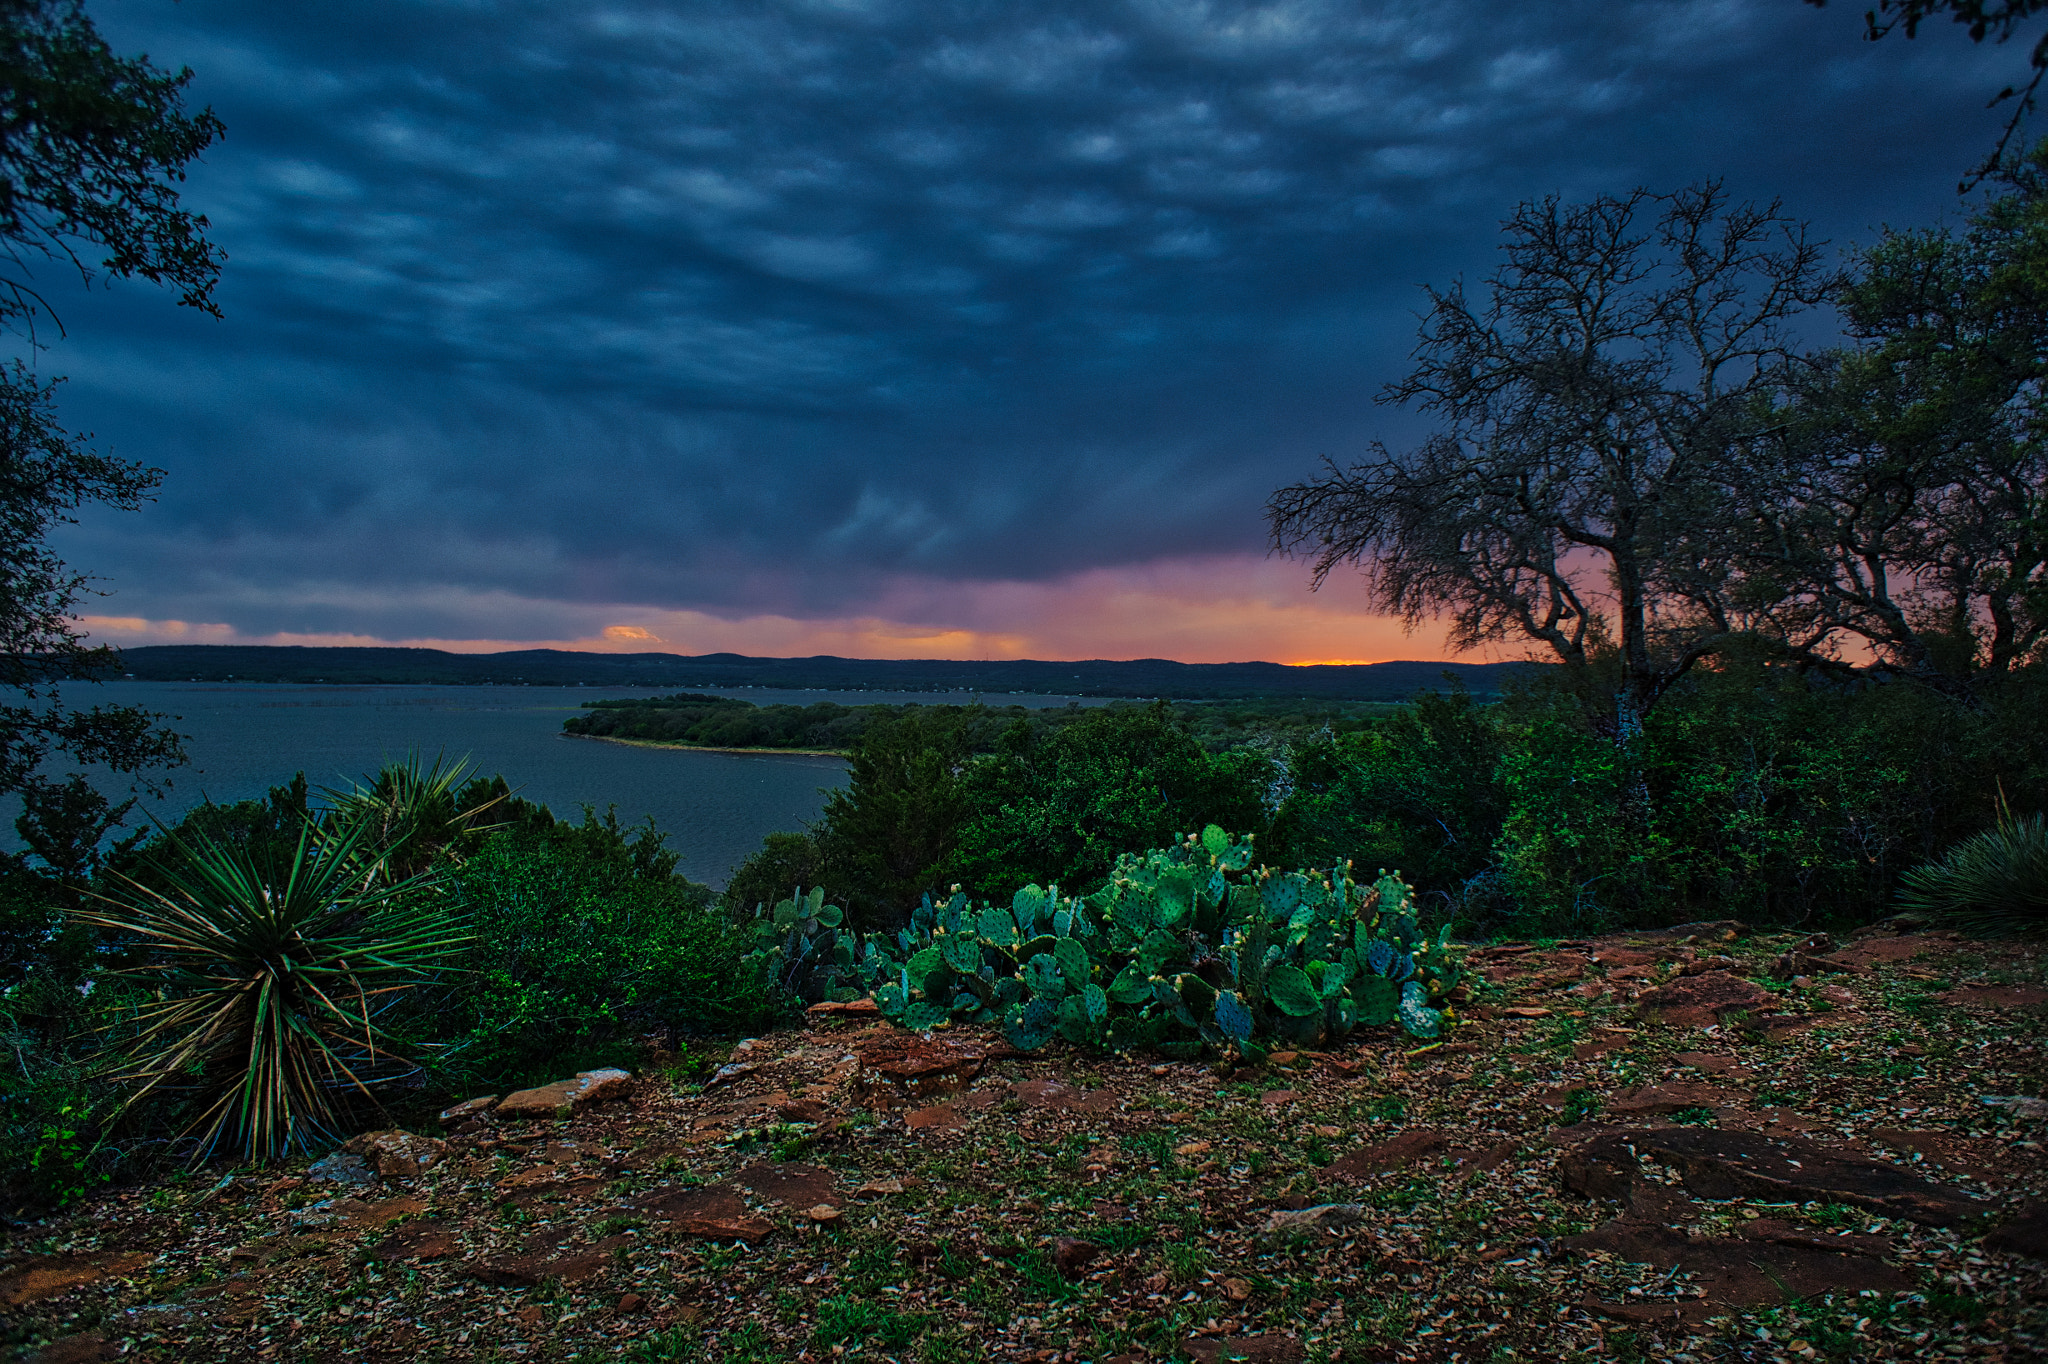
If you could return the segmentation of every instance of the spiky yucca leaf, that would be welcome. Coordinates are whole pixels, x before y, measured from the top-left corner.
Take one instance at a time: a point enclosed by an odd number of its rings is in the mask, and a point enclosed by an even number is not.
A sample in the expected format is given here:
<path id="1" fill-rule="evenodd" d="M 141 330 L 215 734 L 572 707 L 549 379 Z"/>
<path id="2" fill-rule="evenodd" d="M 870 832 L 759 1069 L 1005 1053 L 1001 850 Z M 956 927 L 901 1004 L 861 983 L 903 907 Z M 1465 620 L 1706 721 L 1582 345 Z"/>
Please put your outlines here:
<path id="1" fill-rule="evenodd" d="M 486 822 L 482 815 L 502 797 L 469 809 L 460 808 L 457 795 L 474 768 L 467 757 L 448 765 L 444 753 L 429 764 L 415 751 L 400 761 L 387 761 L 375 775 L 343 787 L 322 789 L 331 810 L 322 827 L 328 839 L 346 836 L 353 830 L 365 831 L 357 847 L 382 859 L 385 878 L 395 880 L 419 873 L 434 862 L 442 849 L 460 840 L 501 826 Z"/>
<path id="2" fill-rule="evenodd" d="M 288 860 L 273 867 L 244 848 L 205 839 L 173 841 L 161 869 L 172 890 L 163 893 L 129 879 L 79 918 L 139 941 L 143 963 L 126 971 L 153 989 L 158 1002 L 142 1010 L 133 1039 L 109 1060 L 112 1077 L 137 1086 L 126 1102 L 130 1107 L 155 1092 L 196 1086 L 201 1157 L 230 1141 L 249 1159 L 272 1159 L 338 1136 L 337 1095 L 365 1094 L 397 1067 L 375 1019 L 390 995 L 423 981 L 466 943 L 442 907 L 432 872 L 394 880 L 384 873 L 387 850 L 368 846 L 373 829 L 365 822 L 324 836 L 309 823 Z"/>
<path id="3" fill-rule="evenodd" d="M 2040 936 L 2048 933 L 2048 818 L 2033 816 L 2001 819 L 1997 827 L 1962 841 L 1937 861 L 1906 872 L 1899 898 L 1909 909 L 1940 915 L 1967 931 L 1994 936 Z"/>

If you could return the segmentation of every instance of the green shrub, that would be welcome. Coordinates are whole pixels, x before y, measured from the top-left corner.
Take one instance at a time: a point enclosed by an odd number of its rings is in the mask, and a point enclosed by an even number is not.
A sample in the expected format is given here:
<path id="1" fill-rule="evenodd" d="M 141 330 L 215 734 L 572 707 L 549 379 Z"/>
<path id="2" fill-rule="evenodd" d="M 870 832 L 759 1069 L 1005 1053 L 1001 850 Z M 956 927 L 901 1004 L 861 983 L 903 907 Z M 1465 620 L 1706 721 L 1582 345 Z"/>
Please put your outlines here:
<path id="1" fill-rule="evenodd" d="M 1362 866 L 1399 866 L 1430 901 L 1458 903 L 1468 882 L 1491 866 L 1508 799 L 1499 779 L 1505 735 L 1490 711 L 1459 689 L 1447 694 L 1424 693 L 1405 711 L 1355 722 L 1351 732 L 1315 734 L 1294 746 L 1287 759 L 1285 797 L 1260 845 L 1263 857 L 1279 866 L 1327 866 L 1346 861 Z"/>
<path id="2" fill-rule="evenodd" d="M 548 1081 L 601 1064 L 638 1065 L 644 1034 L 716 1034 L 755 1029 L 772 1019 L 781 1005 L 757 968 L 741 963 L 747 946 L 740 928 L 712 902 L 709 890 L 672 874 L 676 859 L 651 825 L 628 836 L 614 816 L 586 812 L 583 823 L 499 831 L 448 877 L 449 903 L 473 936 L 456 973 L 414 1002 L 405 1025 L 412 1036 L 448 1043 L 435 1065 L 437 1086 L 446 1090 L 496 1089 Z"/>
<path id="3" fill-rule="evenodd" d="M 1165 846 L 1185 831 L 1210 825 L 1261 831 L 1268 821 L 1263 799 L 1276 774 L 1271 759 L 1256 751 L 1206 752 L 1182 720 L 1164 704 L 1088 710 L 1054 729 L 1015 725 L 993 754 L 976 761 L 960 779 L 971 814 L 961 830 L 956 854 L 936 868 L 922 889 L 936 894 L 955 881 L 1002 901 L 1029 884 L 1096 884 L 1109 876 L 1119 857 L 1134 850 Z"/>

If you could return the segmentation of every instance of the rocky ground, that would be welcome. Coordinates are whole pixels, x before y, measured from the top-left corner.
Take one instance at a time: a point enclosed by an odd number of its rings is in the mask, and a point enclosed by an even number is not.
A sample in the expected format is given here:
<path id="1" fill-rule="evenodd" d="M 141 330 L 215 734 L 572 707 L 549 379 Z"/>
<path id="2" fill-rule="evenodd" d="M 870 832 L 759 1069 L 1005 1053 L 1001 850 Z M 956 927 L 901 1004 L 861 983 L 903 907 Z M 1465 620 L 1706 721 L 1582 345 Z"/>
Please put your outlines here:
<path id="1" fill-rule="evenodd" d="M 905 1034 L 853 1008 L 815 1010 L 806 1028 L 741 1044 L 712 1075 L 657 1063 L 637 1078 L 601 1074 L 452 1116 L 440 1135 L 388 1133 L 308 1169 L 196 1176 L 108 1196 L 9 1235 L 0 1280 L 7 1346 L 18 1359 L 83 1360 L 680 1360 L 1386 1361 L 2024 1359 L 2048 1358 L 2048 1102 L 2043 1101 L 2048 962 L 2038 950 L 1878 932 L 1841 943 L 1692 931 L 1480 949 L 1468 1021 L 1437 1047 L 1378 1032 L 1238 1071 L 1053 1051 L 1022 1058 L 988 1033 Z"/>

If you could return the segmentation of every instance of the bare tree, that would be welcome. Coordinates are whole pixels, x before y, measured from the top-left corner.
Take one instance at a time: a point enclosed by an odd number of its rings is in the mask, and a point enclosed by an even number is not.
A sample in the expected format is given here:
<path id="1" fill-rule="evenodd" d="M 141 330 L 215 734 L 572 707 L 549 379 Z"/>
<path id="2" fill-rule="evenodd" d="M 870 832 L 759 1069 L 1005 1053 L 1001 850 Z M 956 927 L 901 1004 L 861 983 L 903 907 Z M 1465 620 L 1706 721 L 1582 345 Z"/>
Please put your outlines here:
<path id="1" fill-rule="evenodd" d="M 1620 666 L 1613 721 L 1626 735 L 1688 668 L 1754 634 L 1785 605 L 1765 574 L 1731 569 L 1732 542 L 1699 532 L 1727 514 L 1729 472 L 1771 427 L 1803 365 L 1786 324 L 1827 297 L 1837 281 L 1803 228 L 1773 205 L 1731 205 L 1718 182 L 1663 196 L 1640 191 L 1565 207 L 1555 196 L 1522 205 L 1504 225 L 1503 261 L 1476 302 L 1459 285 L 1431 294 L 1412 373 L 1380 398 L 1435 413 L 1443 427 L 1406 454 L 1375 444 L 1369 459 L 1276 492 L 1267 506 L 1275 549 L 1313 558 L 1315 585 L 1344 563 L 1363 570 L 1375 602 L 1410 625 L 1447 618 L 1456 649 L 1517 638 L 1547 647 L 1558 660 L 1583 669 L 1610 655 Z M 1777 632 L 1796 651 L 1818 647 L 1830 625 L 1814 618 L 1803 633 Z"/>

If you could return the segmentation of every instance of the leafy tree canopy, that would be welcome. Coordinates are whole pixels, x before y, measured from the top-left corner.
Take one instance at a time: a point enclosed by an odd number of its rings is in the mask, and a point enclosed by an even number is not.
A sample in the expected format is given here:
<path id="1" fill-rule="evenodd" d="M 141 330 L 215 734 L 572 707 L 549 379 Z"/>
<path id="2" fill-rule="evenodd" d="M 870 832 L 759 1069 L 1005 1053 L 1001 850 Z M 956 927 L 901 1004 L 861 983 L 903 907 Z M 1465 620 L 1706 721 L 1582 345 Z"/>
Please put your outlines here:
<path id="1" fill-rule="evenodd" d="M 179 303 L 219 315 L 211 297 L 224 255 L 203 235 L 208 222 L 179 205 L 183 168 L 219 136 L 223 127 L 210 110 L 187 114 L 182 102 L 190 71 L 170 72 L 112 52 L 76 0 L 0 0 L 0 321 L 40 350 L 36 323 L 55 316 L 39 283 L 37 267 L 53 263 L 87 283 L 136 276 L 177 291 Z M 89 580 L 63 563 L 46 543 L 50 530 L 90 503 L 135 510 L 159 483 L 162 471 L 100 453 L 55 419 L 54 386 L 17 358 L 0 368 L 0 682 L 14 698 L 0 707 L 0 792 L 22 791 L 29 823 L 47 843 L 52 829 L 68 829 L 96 843 L 110 822 L 81 777 L 57 784 L 39 772 L 52 752 L 132 774 L 183 760 L 176 735 L 155 725 L 159 718 L 127 707 L 68 708 L 55 684 L 101 672 L 115 662 L 111 649 L 89 647 L 72 625 Z M 77 863 L 79 853 L 55 848 L 59 862 Z"/>

